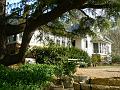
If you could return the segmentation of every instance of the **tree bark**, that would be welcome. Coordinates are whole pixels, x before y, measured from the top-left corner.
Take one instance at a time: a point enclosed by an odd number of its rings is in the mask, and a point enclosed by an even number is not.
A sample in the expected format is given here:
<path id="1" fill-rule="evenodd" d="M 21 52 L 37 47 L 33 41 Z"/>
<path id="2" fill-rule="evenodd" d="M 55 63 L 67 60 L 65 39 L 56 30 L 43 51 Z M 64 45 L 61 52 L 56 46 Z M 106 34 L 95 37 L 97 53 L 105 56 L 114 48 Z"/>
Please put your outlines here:
<path id="1" fill-rule="evenodd" d="M 25 62 L 25 53 L 28 47 L 29 47 L 29 43 L 34 33 L 35 32 L 30 32 L 29 28 L 30 30 L 30 28 L 26 26 L 23 36 L 22 42 L 18 55 L 19 53 L 19 61 L 23 63 Z"/>
<path id="2" fill-rule="evenodd" d="M 5 25 L 0 24 L 0 59 L 3 59 L 6 53 L 6 43 L 7 37 L 5 33 L 4 26 Z"/>
<path id="3" fill-rule="evenodd" d="M 4 11 L 5 7 L 4 8 L 5 4 L 5 0 L 0 0 L 0 60 L 3 59 L 6 53 L 6 42 L 7 38 L 5 30 L 5 9 Z"/>

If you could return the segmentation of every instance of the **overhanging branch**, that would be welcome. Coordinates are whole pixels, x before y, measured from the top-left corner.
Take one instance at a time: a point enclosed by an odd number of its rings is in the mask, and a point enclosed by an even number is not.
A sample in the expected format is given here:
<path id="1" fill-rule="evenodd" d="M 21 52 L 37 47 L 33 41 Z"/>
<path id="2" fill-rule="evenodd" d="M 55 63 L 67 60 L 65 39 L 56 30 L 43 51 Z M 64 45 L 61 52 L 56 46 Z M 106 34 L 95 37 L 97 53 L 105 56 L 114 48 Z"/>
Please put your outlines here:
<path id="1" fill-rule="evenodd" d="M 102 5 L 98 4 L 100 5 L 95 4 L 97 5 L 93 4 L 87 4 L 83 5 L 80 9 L 91 8 L 98 9 L 111 8 L 117 7 L 117 6 L 109 4 L 100 4 Z"/>
<path id="2" fill-rule="evenodd" d="M 14 35 L 20 33 L 24 31 L 25 24 L 15 25 L 8 24 L 7 23 L 6 27 L 5 31 L 6 29 L 6 34 L 7 36 Z"/>
<path id="3" fill-rule="evenodd" d="M 59 17 L 64 13 L 68 11 L 79 7 L 78 6 L 77 4 L 76 6 L 70 3 L 66 0 L 58 4 L 56 8 L 55 8 L 51 11 L 47 13 L 43 13 L 43 14 L 38 16 L 37 18 L 33 20 L 34 19 L 31 20 L 30 18 L 28 21 L 28 26 L 29 24 L 28 28 L 32 28 L 28 30 L 32 30 L 30 32 L 34 31 L 35 29 L 36 28 L 42 25 L 46 24 L 51 21 L 54 20 Z M 81 2 L 80 1 L 79 6 L 81 6 L 86 2 Z"/>

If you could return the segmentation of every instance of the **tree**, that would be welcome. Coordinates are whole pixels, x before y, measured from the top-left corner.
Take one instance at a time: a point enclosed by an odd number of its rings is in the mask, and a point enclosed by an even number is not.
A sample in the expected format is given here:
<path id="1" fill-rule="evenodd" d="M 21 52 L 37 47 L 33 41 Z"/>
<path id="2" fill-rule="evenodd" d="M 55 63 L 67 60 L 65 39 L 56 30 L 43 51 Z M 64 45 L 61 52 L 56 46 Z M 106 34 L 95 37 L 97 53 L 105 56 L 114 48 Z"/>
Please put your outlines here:
<path id="1" fill-rule="evenodd" d="M 120 56 L 120 39 L 119 41 L 120 37 L 120 19 L 118 19 L 116 23 L 116 26 L 111 29 L 113 30 L 110 30 L 107 34 L 107 35 L 112 41 L 112 55 L 115 56 Z"/>
<path id="2" fill-rule="evenodd" d="M 64 13 L 71 10 L 76 9 L 80 10 L 80 11 L 88 17 L 90 16 L 84 11 L 86 10 L 90 10 L 88 11 L 95 15 L 96 13 L 94 12 L 98 9 L 103 9 L 104 13 L 104 18 L 105 16 L 109 18 L 112 16 L 118 17 L 120 9 L 120 1 L 116 0 L 23 0 L 21 1 L 19 6 L 10 10 L 12 12 L 7 15 L 5 15 L 5 3 L 1 3 L 2 2 L 4 1 L 5 2 L 5 0 L 1 0 L 0 3 L 1 11 L 0 12 L 1 13 L 0 18 L 0 50 L 2 51 L 0 54 L 0 63 L 5 65 L 9 65 L 20 62 L 24 61 L 25 52 L 27 47 L 28 47 L 29 43 L 34 31 L 39 27 L 43 25 L 46 25 L 47 23 L 52 21 L 59 17 Z M 12 55 L 7 55 L 6 48 L 6 44 L 7 36 L 16 34 L 21 32 L 25 33 L 23 34 L 22 43 L 18 54 Z M 16 19 L 20 22 L 17 24 L 13 24 L 9 23 L 10 19 Z"/>

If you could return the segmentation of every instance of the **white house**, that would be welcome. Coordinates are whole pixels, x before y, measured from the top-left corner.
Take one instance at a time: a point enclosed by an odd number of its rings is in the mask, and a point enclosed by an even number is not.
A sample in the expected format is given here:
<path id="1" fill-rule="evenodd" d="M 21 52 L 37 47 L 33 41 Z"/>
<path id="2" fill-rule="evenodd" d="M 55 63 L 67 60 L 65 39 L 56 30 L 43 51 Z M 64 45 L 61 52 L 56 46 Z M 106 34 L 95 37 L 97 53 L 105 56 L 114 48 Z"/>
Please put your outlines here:
<path id="1" fill-rule="evenodd" d="M 66 37 L 62 37 L 53 35 L 50 33 L 46 33 L 42 31 L 36 30 L 34 33 L 34 34 L 31 39 L 30 44 L 29 42 L 30 47 L 37 46 L 46 46 L 49 42 L 50 41 L 51 41 L 57 44 L 62 45 L 66 47 L 67 46 L 71 46 L 71 39 Z M 22 41 L 22 35 L 23 35 L 21 32 L 20 34 L 14 35 L 7 37 L 7 43 L 8 53 L 11 54 L 17 53 L 19 51 L 20 45 Z"/>
<path id="2" fill-rule="evenodd" d="M 90 56 L 92 57 L 92 55 L 97 54 L 101 56 L 102 60 L 111 61 L 111 47 L 112 41 L 106 37 L 101 36 L 103 35 L 99 35 L 96 37 L 92 37 L 88 35 L 87 34 L 85 38 L 75 38 L 73 42 L 73 45 L 77 48 L 81 49 L 87 52 L 89 55 Z"/>
<path id="3" fill-rule="evenodd" d="M 110 40 L 106 37 L 104 37 L 100 34 L 97 35 L 97 37 L 93 37 L 88 35 L 85 36 L 87 37 L 81 38 L 82 37 L 76 38 L 74 38 L 71 42 L 71 39 L 66 37 L 62 37 L 53 35 L 50 33 L 46 33 L 42 31 L 36 30 L 34 33 L 34 34 L 31 40 L 29 45 L 32 47 L 33 46 L 44 46 L 48 44 L 48 40 L 52 40 L 55 43 L 60 45 L 69 46 L 73 46 L 79 49 L 81 49 L 87 52 L 89 55 L 90 56 L 92 57 L 92 55 L 97 54 L 98 54 L 102 57 L 103 61 L 104 59 L 111 60 L 111 42 L 112 44 L 111 40 Z M 18 52 L 20 45 L 20 44 L 22 40 L 22 33 L 15 35 L 13 35 L 8 37 L 8 46 L 9 50 L 11 54 L 14 53 Z M 15 47 L 13 48 L 9 48 L 10 47 Z"/>

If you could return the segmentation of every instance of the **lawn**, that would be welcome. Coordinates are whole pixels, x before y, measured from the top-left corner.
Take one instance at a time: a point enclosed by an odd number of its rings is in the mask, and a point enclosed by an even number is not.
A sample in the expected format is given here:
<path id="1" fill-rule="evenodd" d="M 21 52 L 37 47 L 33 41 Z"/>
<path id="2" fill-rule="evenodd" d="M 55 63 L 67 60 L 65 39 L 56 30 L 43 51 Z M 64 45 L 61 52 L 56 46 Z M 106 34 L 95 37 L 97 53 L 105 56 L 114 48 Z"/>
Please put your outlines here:
<path id="1" fill-rule="evenodd" d="M 86 75 L 91 77 L 92 78 L 107 78 L 116 77 L 120 77 L 120 66 L 99 66 L 95 67 L 83 68 L 78 68 L 76 69 L 76 73 L 74 74 L 79 75 Z"/>

